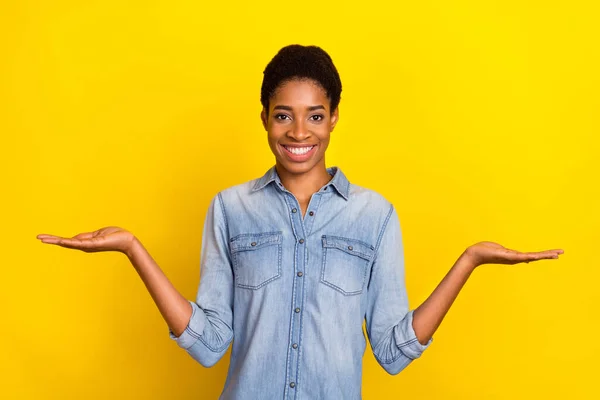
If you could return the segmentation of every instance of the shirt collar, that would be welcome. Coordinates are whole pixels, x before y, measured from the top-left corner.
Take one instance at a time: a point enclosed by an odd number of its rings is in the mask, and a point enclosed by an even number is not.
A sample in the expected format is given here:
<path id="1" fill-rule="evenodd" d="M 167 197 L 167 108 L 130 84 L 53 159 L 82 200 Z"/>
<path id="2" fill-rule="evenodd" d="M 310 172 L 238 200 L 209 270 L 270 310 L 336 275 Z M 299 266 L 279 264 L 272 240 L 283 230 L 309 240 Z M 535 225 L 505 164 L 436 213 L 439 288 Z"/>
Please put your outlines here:
<path id="1" fill-rule="evenodd" d="M 334 166 L 326 169 L 328 173 L 333 176 L 331 180 L 318 191 L 321 192 L 326 192 L 329 186 L 333 186 L 339 195 L 340 195 L 346 200 L 348 200 L 350 184 L 348 180 L 339 167 Z M 254 192 L 262 189 L 272 182 L 275 182 L 281 189 L 283 186 L 276 171 L 275 166 L 273 166 L 260 178 L 256 182 L 252 190 Z"/>

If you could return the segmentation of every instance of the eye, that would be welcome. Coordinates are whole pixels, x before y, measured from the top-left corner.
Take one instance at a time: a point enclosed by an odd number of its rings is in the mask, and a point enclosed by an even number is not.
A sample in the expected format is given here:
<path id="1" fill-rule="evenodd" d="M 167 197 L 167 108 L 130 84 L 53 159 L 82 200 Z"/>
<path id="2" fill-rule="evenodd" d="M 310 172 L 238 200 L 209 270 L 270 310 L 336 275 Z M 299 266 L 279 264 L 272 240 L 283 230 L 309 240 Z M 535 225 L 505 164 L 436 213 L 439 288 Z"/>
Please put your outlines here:
<path id="1" fill-rule="evenodd" d="M 317 115 L 313 115 L 309 118 L 313 121 L 320 121 L 324 119 L 323 115 L 319 114 L 315 114 Z"/>
<path id="2" fill-rule="evenodd" d="M 273 117 L 277 120 L 281 120 L 282 121 L 289 118 L 289 116 L 285 114 L 277 114 Z"/>

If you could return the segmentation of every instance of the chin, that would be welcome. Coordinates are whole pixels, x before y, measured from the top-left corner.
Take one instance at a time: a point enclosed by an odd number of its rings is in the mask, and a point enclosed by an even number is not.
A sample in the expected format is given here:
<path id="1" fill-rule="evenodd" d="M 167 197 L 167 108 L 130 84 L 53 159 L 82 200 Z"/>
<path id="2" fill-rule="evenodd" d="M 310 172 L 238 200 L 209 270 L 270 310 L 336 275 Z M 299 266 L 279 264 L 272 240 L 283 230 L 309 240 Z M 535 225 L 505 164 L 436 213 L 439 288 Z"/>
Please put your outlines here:
<path id="1" fill-rule="evenodd" d="M 288 172 L 292 174 L 297 175 L 303 174 L 308 172 L 315 168 L 319 163 L 311 162 L 299 163 L 281 162 L 279 159 L 279 165 Z"/>

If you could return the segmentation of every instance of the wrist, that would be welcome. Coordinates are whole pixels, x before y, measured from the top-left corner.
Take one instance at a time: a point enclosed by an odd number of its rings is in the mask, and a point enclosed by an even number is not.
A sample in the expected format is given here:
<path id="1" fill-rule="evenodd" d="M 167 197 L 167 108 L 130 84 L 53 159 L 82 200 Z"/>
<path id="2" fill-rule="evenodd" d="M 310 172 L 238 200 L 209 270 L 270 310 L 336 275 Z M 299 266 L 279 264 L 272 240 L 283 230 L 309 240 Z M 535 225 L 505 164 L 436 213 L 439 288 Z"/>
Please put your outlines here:
<path id="1" fill-rule="evenodd" d="M 471 272 L 476 269 L 477 266 L 480 265 L 472 254 L 470 252 L 468 247 L 461 255 L 458 259 L 456 264 L 461 266 L 460 267 L 468 271 L 469 272 Z"/>
<path id="2" fill-rule="evenodd" d="M 141 242 L 140 242 L 136 236 L 132 235 L 128 243 L 128 244 L 123 252 L 131 261 L 143 246 Z"/>

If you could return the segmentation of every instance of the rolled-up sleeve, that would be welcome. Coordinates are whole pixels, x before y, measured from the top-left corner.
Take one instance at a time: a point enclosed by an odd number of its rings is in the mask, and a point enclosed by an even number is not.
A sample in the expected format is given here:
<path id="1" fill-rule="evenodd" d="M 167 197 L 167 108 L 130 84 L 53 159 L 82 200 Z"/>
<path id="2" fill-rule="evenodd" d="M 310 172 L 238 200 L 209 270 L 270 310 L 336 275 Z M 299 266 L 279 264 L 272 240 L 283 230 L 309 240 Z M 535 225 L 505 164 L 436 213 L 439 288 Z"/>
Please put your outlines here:
<path id="1" fill-rule="evenodd" d="M 228 244 L 228 228 L 223 200 L 220 193 L 212 199 L 207 213 L 203 230 L 200 269 L 200 281 L 195 302 L 190 301 L 192 308 L 192 316 L 183 333 L 177 337 L 169 330 L 169 336 L 192 357 L 205 367 L 209 367 L 215 364 L 225 354 L 233 337 L 232 323 L 233 319 L 233 277 L 230 254 Z"/>
<path id="2" fill-rule="evenodd" d="M 407 366 L 413 360 L 419 357 L 432 341 L 431 338 L 425 346 L 418 341 L 412 325 L 413 313 L 409 308 L 405 284 L 404 253 L 401 230 L 398 215 L 391 205 L 386 219 L 380 232 L 368 287 L 368 303 L 366 315 L 366 328 L 374 355 L 381 366 L 390 374 L 397 374 Z"/>

